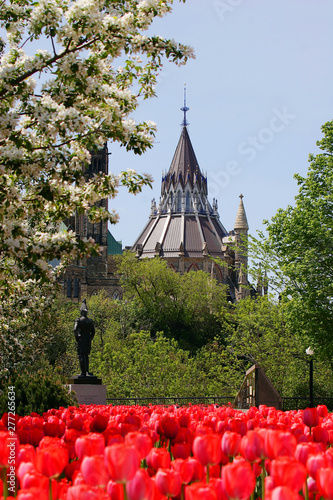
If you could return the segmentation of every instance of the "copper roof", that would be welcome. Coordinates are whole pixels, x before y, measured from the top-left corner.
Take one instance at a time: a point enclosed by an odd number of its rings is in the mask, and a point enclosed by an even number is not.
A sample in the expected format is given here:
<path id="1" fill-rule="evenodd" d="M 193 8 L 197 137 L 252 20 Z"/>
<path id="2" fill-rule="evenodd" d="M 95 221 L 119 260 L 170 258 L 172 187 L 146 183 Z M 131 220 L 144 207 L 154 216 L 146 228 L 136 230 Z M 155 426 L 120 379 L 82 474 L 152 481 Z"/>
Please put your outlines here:
<path id="1" fill-rule="evenodd" d="M 162 194 L 168 191 L 171 185 L 175 186 L 179 182 L 183 187 L 188 181 L 192 189 L 196 183 L 200 189 L 203 184 L 207 186 L 207 179 L 202 174 L 199 166 L 196 157 L 186 126 L 184 126 L 168 172 L 162 179 L 161 190 Z"/>

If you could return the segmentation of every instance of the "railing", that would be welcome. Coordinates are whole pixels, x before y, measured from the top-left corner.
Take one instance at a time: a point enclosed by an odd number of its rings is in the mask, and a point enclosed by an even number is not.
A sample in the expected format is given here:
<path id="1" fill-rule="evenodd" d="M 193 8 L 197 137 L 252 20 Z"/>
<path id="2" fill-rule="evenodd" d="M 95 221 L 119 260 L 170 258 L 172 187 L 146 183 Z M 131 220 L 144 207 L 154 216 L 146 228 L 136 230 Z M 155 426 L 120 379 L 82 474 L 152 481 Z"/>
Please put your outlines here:
<path id="1" fill-rule="evenodd" d="M 283 400 L 283 410 L 285 411 L 295 409 L 304 409 L 310 406 L 310 402 L 309 397 L 284 397 Z M 316 398 L 314 396 L 313 401 L 315 407 L 319 405 L 326 405 L 329 411 L 333 411 L 333 398 L 324 398 L 326 397 Z"/>
<path id="2" fill-rule="evenodd" d="M 107 398 L 107 404 L 115 406 L 131 406 L 135 405 L 144 406 L 156 405 L 163 406 L 178 405 L 176 406 L 199 405 L 209 405 L 226 406 L 230 403 L 233 404 L 235 398 L 230 396 L 190 397 L 174 397 L 155 397 L 147 398 L 136 397 L 124 398 Z M 292 410 L 304 409 L 309 406 L 309 398 L 301 397 L 283 397 L 283 411 Z M 333 411 L 333 398 L 314 398 L 314 405 L 326 405 L 329 411 Z M 271 406 L 268 401 L 264 403 L 268 406 Z"/>
<path id="3" fill-rule="evenodd" d="M 107 403 L 113 405 L 138 405 L 142 406 L 157 405 L 167 406 L 172 405 L 182 406 L 189 405 L 211 405 L 211 404 L 219 406 L 228 405 L 228 403 L 234 401 L 234 397 L 230 397 L 224 396 L 220 397 L 216 396 L 209 397 L 163 397 L 141 398 L 137 397 L 123 398 L 107 398 Z"/>

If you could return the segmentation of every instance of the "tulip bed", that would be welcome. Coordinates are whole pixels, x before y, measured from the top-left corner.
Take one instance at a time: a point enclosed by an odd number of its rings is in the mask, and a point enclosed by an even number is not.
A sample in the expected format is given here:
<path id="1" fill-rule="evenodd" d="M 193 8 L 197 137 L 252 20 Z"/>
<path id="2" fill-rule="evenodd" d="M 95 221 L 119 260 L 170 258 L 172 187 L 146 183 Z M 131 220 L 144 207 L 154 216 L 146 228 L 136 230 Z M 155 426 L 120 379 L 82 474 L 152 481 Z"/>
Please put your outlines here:
<path id="1" fill-rule="evenodd" d="M 170 498 L 193 500 L 219 500 L 258 498 L 269 500 L 333 499 L 333 414 L 329 414 L 325 406 L 303 410 L 282 412 L 265 406 L 254 407 L 245 413 L 231 407 L 201 406 L 176 407 L 84 406 L 48 410 L 42 417 L 36 414 L 24 417 L 16 417 L 15 435 L 8 423 L 8 415 L 4 414 L 0 422 L 0 497 L 4 499 L 35 500 L 127 500 L 159 500 Z"/>

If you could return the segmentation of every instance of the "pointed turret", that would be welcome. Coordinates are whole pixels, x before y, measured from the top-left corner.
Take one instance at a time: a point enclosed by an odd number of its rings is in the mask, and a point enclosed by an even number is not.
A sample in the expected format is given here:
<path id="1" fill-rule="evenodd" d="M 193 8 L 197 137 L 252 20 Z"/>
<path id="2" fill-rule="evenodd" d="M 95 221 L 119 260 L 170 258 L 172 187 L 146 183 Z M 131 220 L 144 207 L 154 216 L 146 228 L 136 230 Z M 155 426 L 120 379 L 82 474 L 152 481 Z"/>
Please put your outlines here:
<path id="1" fill-rule="evenodd" d="M 242 193 L 239 197 L 240 197 L 240 202 L 235 222 L 234 229 L 245 231 L 248 231 L 249 228 L 246 214 L 243 202 L 243 197 Z"/>
<path id="2" fill-rule="evenodd" d="M 188 132 L 187 127 L 183 126 L 182 132 L 178 142 L 168 173 L 162 177 L 162 181 L 161 192 L 162 196 L 169 191 L 171 184 L 175 191 L 179 182 L 183 188 L 187 183 L 192 190 L 196 184 L 199 190 L 203 187 L 206 195 L 207 193 L 207 179 L 203 175 L 200 169 Z"/>

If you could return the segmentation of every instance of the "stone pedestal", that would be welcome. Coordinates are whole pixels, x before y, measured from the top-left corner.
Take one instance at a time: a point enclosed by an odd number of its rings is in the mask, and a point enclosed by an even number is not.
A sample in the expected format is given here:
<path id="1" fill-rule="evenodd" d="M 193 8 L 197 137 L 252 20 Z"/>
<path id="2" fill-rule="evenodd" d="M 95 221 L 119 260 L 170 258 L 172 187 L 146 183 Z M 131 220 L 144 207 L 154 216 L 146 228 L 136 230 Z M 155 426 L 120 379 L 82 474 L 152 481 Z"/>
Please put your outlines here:
<path id="1" fill-rule="evenodd" d="M 88 405 L 92 404 L 101 405 L 106 405 L 106 386 L 102 384 L 102 380 L 94 376 L 84 377 L 74 376 L 68 379 L 68 385 L 71 392 L 75 392 L 77 398 L 80 405 L 84 404 Z"/>

